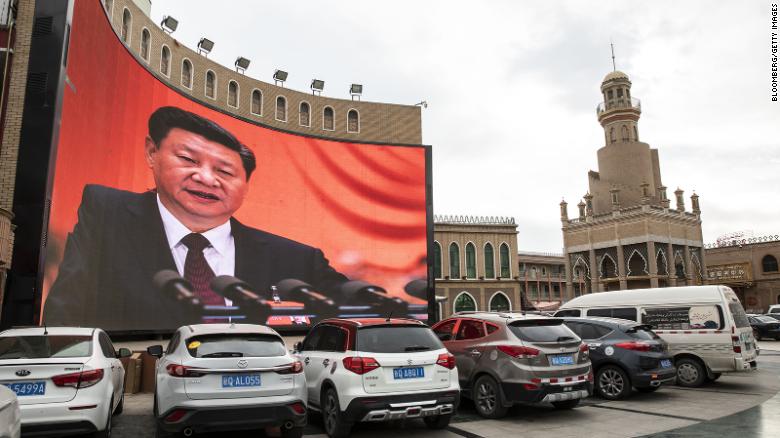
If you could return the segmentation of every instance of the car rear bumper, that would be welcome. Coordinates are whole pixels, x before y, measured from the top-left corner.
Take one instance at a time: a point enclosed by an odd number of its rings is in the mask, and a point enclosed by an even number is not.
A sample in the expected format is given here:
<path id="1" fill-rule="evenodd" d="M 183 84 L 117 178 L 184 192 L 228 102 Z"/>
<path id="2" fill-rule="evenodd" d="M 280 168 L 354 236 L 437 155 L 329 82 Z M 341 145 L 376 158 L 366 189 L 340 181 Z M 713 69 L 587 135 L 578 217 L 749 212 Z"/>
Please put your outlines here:
<path id="1" fill-rule="evenodd" d="M 166 432 L 175 433 L 181 432 L 188 428 L 195 433 L 203 433 L 216 431 L 239 430 L 272 427 L 302 427 L 306 425 L 307 411 L 304 401 L 300 400 L 283 404 L 267 405 L 209 406 L 199 406 L 175 407 L 164 413 L 157 420 L 158 425 Z M 166 421 L 167 418 L 179 411 L 184 411 L 183 415 L 175 421 Z M 303 406 L 303 413 L 296 412 L 293 408 L 294 403 Z"/>
<path id="2" fill-rule="evenodd" d="M 21 432 L 24 437 L 54 437 L 95 433 L 97 429 L 94 424 L 88 421 L 68 421 L 66 422 L 22 425 Z"/>
<path id="3" fill-rule="evenodd" d="M 22 429 L 23 436 L 63 436 L 67 435 L 94 432 L 103 427 L 108 414 L 108 403 L 101 403 L 91 399 L 83 400 L 78 397 L 68 402 L 58 403 L 29 404 L 20 406 Z"/>
<path id="4" fill-rule="evenodd" d="M 586 398 L 592 393 L 593 389 L 592 383 L 585 381 L 583 382 L 571 382 L 571 384 L 551 384 L 545 383 L 533 385 L 538 389 L 528 389 L 532 386 L 526 383 L 504 382 L 500 383 L 506 404 L 521 403 L 532 403 L 553 402 Z"/>
<path id="5" fill-rule="evenodd" d="M 447 390 L 449 391 L 381 396 L 370 396 L 354 398 L 349 404 L 344 412 L 344 416 L 350 421 L 384 421 L 440 415 L 454 413 L 460 402 L 460 391 Z"/>
<path id="6" fill-rule="evenodd" d="M 642 388 L 655 387 L 665 384 L 672 384 L 676 382 L 677 372 L 675 367 L 665 368 L 639 373 L 631 377 L 631 380 L 634 387 Z"/>

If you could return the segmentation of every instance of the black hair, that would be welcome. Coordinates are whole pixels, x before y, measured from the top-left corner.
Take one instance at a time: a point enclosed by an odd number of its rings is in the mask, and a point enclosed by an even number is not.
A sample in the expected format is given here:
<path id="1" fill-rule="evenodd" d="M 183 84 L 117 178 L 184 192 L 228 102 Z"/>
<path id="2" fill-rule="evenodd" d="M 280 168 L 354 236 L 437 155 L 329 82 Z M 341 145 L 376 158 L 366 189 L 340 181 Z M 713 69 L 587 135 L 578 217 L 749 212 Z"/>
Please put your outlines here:
<path id="1" fill-rule="evenodd" d="M 172 106 L 165 106 L 157 109 L 150 116 L 148 123 L 149 135 L 158 149 L 162 141 L 174 127 L 200 135 L 209 140 L 223 145 L 239 154 L 248 179 L 256 167 L 256 161 L 254 153 L 237 139 L 234 135 L 214 122 L 194 113 Z"/>

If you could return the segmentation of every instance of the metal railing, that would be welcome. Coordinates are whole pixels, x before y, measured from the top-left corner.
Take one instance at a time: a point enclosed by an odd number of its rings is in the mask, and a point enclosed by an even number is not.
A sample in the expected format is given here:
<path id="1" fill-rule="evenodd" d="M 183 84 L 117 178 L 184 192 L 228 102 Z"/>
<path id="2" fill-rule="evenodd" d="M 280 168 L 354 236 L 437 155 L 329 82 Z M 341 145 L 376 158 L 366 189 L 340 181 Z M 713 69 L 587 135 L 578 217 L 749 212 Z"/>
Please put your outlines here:
<path id="1" fill-rule="evenodd" d="M 451 224 L 464 224 L 487 225 L 516 225 L 515 219 L 511 217 L 475 216 L 463 215 L 434 215 L 434 223 Z"/>
<path id="2" fill-rule="evenodd" d="M 713 243 L 708 244 L 704 244 L 704 248 L 707 249 L 721 248 L 741 246 L 758 243 L 775 242 L 780 242 L 780 235 L 774 234 L 776 235 L 769 235 L 756 237 L 742 238 L 737 238 L 729 240 Z"/>
<path id="3" fill-rule="evenodd" d="M 596 111 L 598 115 L 599 115 L 609 110 L 616 109 L 634 109 L 641 110 L 641 102 L 639 99 L 633 98 L 628 99 L 624 98 L 619 98 L 617 99 L 613 99 L 606 102 L 602 102 L 597 105 Z"/>

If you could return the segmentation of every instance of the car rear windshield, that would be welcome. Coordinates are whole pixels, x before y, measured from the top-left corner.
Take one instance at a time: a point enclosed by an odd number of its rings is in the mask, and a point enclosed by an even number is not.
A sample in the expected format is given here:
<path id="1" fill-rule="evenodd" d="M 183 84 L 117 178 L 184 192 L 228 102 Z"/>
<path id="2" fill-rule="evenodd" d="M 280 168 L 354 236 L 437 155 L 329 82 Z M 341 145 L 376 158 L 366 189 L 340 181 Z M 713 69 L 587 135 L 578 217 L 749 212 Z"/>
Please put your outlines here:
<path id="1" fill-rule="evenodd" d="M 779 321 L 774 318 L 767 316 L 758 316 L 755 318 L 761 322 L 768 323 L 776 323 Z"/>
<path id="2" fill-rule="evenodd" d="M 92 353 L 92 336 L 60 335 L 41 335 L 39 336 L 24 336 L 0 337 L 0 359 L 29 359 L 52 358 L 89 357 Z"/>
<path id="3" fill-rule="evenodd" d="M 529 320 L 515 321 L 509 324 L 510 331 L 518 338 L 524 341 L 535 343 L 539 342 L 543 343 L 550 342 L 564 342 L 579 341 L 578 336 L 562 323 L 562 320 L 552 319 L 540 319 L 538 320 Z"/>
<path id="4" fill-rule="evenodd" d="M 629 328 L 626 332 L 630 337 L 641 340 L 657 340 L 661 338 L 653 332 L 649 326 L 636 326 Z"/>
<path id="5" fill-rule="evenodd" d="M 384 353 L 407 353 L 411 352 L 437 350 L 445 347 L 443 345 L 430 328 L 422 326 L 380 326 L 378 327 L 371 327 L 361 328 L 357 331 L 356 344 L 356 350 L 361 352 Z"/>
<path id="6" fill-rule="evenodd" d="M 265 357 L 282 356 L 286 354 L 286 349 L 280 337 L 270 335 L 248 334 L 213 334 L 192 337 L 186 340 L 186 346 L 190 355 L 196 358 L 243 357 Z"/>

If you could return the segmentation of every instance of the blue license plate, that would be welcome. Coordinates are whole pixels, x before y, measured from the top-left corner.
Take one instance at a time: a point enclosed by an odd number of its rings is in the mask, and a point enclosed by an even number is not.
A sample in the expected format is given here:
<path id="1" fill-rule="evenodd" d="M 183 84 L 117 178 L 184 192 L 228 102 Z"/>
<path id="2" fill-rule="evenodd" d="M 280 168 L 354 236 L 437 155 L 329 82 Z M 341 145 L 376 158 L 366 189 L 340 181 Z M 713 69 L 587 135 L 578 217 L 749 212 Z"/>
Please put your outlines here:
<path id="1" fill-rule="evenodd" d="M 672 367 L 672 363 L 671 360 L 667 359 L 665 359 L 660 362 L 662 368 L 670 368 Z"/>
<path id="2" fill-rule="evenodd" d="M 393 375 L 394 379 L 401 379 L 424 378 L 424 367 L 406 367 L 404 368 L 397 368 L 393 369 Z"/>
<path id="3" fill-rule="evenodd" d="M 253 374 L 249 375 L 222 375 L 222 388 L 250 387 L 261 386 L 261 379 L 259 374 Z"/>
<path id="4" fill-rule="evenodd" d="M 23 396 L 29 396 L 44 395 L 45 391 L 46 381 L 34 381 L 32 382 L 26 382 L 4 383 L 8 388 L 15 392 L 16 396 L 20 397 Z"/>
<path id="5" fill-rule="evenodd" d="M 558 355 L 556 356 L 552 356 L 551 359 L 551 364 L 554 365 L 570 365 L 574 364 L 573 357 L 570 355 Z"/>

